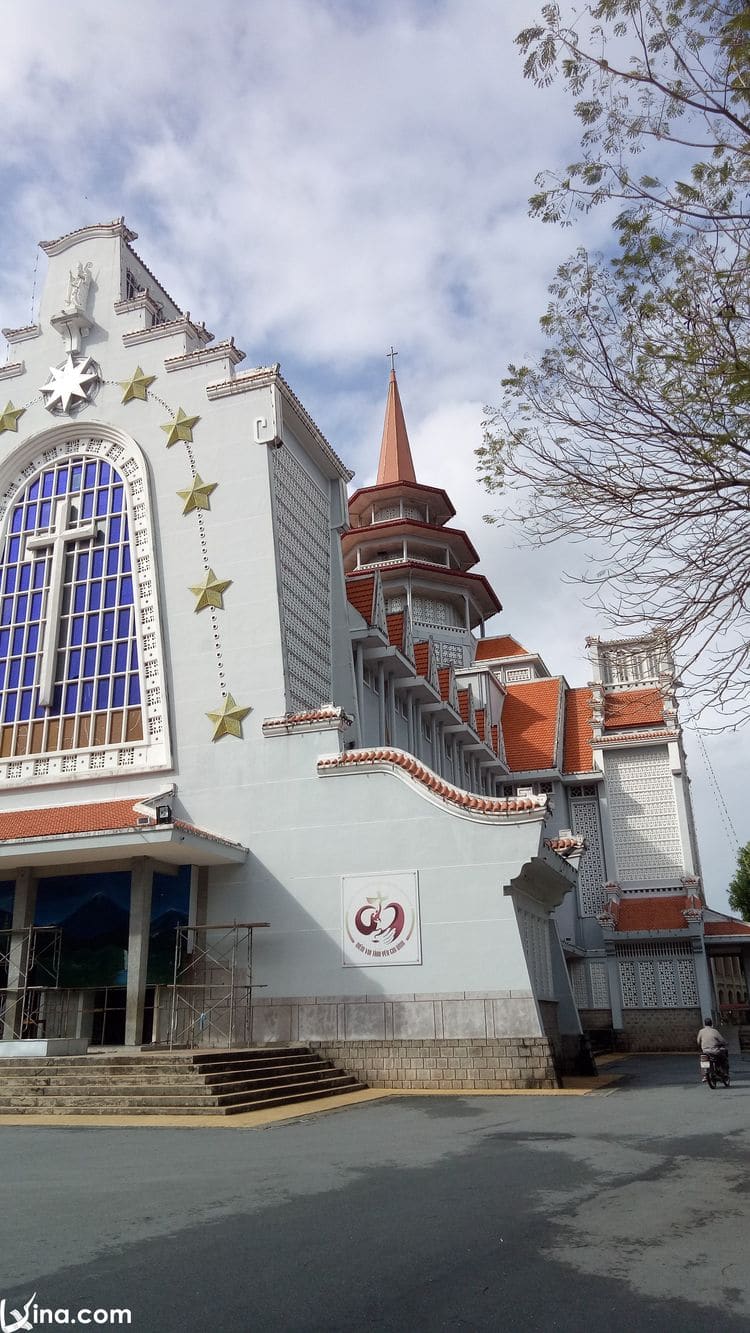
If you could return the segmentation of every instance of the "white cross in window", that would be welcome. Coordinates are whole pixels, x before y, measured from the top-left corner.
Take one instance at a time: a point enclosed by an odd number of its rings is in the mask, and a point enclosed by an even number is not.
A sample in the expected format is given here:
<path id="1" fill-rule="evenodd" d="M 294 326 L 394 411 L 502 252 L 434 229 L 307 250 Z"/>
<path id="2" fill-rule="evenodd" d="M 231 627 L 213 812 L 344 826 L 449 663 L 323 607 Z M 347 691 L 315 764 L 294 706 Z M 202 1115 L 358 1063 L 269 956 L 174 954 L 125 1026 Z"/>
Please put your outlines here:
<path id="1" fill-rule="evenodd" d="M 70 527 L 71 517 L 71 505 L 69 496 L 56 501 L 55 523 L 52 532 L 27 539 L 26 552 L 51 548 L 51 565 L 49 582 L 46 588 L 42 616 L 44 627 L 43 633 L 38 702 L 43 707 L 51 707 L 53 697 L 65 568 L 66 543 L 92 539 L 97 536 L 99 529 L 94 521 L 82 526 Z M 73 510 L 72 518 L 77 517 Z"/>

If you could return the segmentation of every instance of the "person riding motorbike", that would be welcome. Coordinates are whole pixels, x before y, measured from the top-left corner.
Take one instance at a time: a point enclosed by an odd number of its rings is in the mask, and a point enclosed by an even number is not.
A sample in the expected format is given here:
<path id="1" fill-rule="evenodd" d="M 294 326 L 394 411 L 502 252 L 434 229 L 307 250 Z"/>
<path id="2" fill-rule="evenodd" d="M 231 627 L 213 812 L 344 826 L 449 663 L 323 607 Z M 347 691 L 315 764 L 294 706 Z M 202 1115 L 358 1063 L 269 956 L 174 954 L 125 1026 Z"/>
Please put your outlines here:
<path id="1" fill-rule="evenodd" d="M 710 1017 L 704 1017 L 704 1025 L 698 1033 L 697 1040 L 701 1053 L 713 1058 L 719 1068 L 728 1073 L 728 1046 L 726 1040 L 714 1025 Z"/>

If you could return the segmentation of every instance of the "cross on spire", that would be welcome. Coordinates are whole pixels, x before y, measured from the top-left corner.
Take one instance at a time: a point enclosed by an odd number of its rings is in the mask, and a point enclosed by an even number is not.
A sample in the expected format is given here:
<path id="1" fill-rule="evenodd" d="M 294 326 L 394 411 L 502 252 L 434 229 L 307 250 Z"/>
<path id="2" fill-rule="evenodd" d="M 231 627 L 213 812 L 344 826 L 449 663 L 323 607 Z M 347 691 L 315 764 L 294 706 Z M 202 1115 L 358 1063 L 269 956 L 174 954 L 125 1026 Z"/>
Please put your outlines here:
<path id="1" fill-rule="evenodd" d="M 395 358 L 399 353 L 391 346 L 390 350 L 386 355 L 391 361 L 391 369 L 392 373 L 395 373 Z"/>
<path id="2" fill-rule="evenodd" d="M 95 522 L 71 527 L 71 503 L 69 497 L 64 497 L 57 503 L 53 530 L 26 540 L 26 551 L 51 550 L 50 574 L 43 613 L 44 630 L 39 683 L 38 705 L 50 708 L 53 699 L 55 668 L 58 647 L 59 627 L 64 580 L 66 547 L 67 543 L 91 539 L 97 537 L 98 529 Z"/>

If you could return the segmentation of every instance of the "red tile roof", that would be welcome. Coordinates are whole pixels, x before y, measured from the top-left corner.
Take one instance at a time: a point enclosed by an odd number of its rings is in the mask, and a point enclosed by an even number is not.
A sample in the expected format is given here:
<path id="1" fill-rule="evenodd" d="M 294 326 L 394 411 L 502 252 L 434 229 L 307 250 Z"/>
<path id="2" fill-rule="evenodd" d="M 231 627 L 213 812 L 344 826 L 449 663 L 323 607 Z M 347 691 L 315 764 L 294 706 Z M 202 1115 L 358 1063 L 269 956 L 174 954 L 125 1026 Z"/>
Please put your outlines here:
<path id="1" fill-rule="evenodd" d="M 442 798 L 448 803 L 477 813 L 505 816 L 522 813 L 544 812 L 547 807 L 547 795 L 532 795 L 527 797 L 489 798 L 458 788 L 447 782 L 424 765 L 412 755 L 404 751 L 385 747 L 364 750 L 350 750 L 318 761 L 318 771 L 323 774 L 352 767 L 365 770 L 385 763 L 403 771 L 409 777 Z"/>
<path id="2" fill-rule="evenodd" d="M 704 932 L 708 935 L 750 935 L 750 923 L 737 920 L 729 920 L 725 921 L 704 921 Z"/>
<path id="3" fill-rule="evenodd" d="M 660 691 L 654 688 L 623 691 L 607 693 L 604 697 L 604 726 L 606 730 L 618 730 L 624 728 L 664 724 L 664 703 Z"/>
<path id="4" fill-rule="evenodd" d="M 438 679 L 442 701 L 450 701 L 451 693 L 451 685 L 453 670 L 451 666 L 438 668 Z"/>
<path id="5" fill-rule="evenodd" d="M 403 612 L 393 612 L 386 615 L 388 634 L 390 644 L 403 652 L 404 646 L 404 626 L 405 618 Z"/>
<path id="6" fill-rule="evenodd" d="M 555 748 L 561 699 L 561 681 L 557 679 L 543 679 L 537 681 L 507 686 L 501 721 L 507 760 L 510 771 L 517 772 L 554 769 L 556 761 Z"/>
<path id="7" fill-rule="evenodd" d="M 479 738 L 484 742 L 486 738 L 485 733 L 485 726 L 486 712 L 485 708 L 479 708 L 475 710 L 475 728 Z"/>
<path id="8" fill-rule="evenodd" d="M 430 640 L 418 642 L 414 644 L 414 658 L 416 670 L 418 675 L 426 678 L 429 676 L 430 658 Z"/>
<path id="9" fill-rule="evenodd" d="M 511 636 L 505 636 L 481 639 L 477 644 L 475 657 L 477 661 L 498 659 L 516 656 L 529 656 L 527 649 L 521 645 Z"/>
<path id="10" fill-rule="evenodd" d="M 375 575 L 370 575 L 357 577 L 350 575 L 346 578 L 347 599 L 363 617 L 368 625 L 372 625 L 375 581 Z"/>
<path id="11" fill-rule="evenodd" d="M 625 898 L 620 901 L 617 922 L 617 931 L 657 931 L 681 929 L 687 929 L 687 922 L 683 914 L 692 904 L 686 895 L 668 895 L 670 896 Z"/>
<path id="12" fill-rule="evenodd" d="M 12 841 L 25 838 L 48 837 L 131 829 L 136 828 L 139 815 L 134 809 L 134 799 L 130 799 L 66 806 L 60 806 L 10 811 L 0 813 L 0 841 Z"/>
<path id="13" fill-rule="evenodd" d="M 460 715 L 463 721 L 468 724 L 470 717 L 470 706 L 471 692 L 469 688 L 458 688 L 458 702 Z"/>
<path id="14" fill-rule="evenodd" d="M 496 754 L 499 755 L 499 739 L 498 726 L 494 723 L 491 728 L 491 747 Z"/>
<path id="15" fill-rule="evenodd" d="M 568 689 L 565 701 L 565 714 L 563 760 L 563 772 L 568 773 L 587 773 L 593 771 L 592 736 L 592 692 L 588 687 Z"/>

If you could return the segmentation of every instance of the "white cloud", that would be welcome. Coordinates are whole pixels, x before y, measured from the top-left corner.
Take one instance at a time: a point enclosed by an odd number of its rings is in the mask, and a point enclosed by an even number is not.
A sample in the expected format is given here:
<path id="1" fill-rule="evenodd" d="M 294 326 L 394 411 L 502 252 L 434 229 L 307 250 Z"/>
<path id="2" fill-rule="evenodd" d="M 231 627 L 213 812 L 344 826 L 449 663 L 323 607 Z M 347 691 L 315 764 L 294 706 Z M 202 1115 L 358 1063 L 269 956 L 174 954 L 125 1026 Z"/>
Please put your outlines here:
<path id="1" fill-rule="evenodd" d="M 491 504 L 475 482 L 474 459 L 485 402 L 494 400 L 506 362 L 525 360 L 540 343 L 537 322 L 555 266 L 577 243 L 606 239 L 605 218 L 595 213 L 573 234 L 530 222 L 525 208 L 535 172 L 573 156 L 578 137 L 570 107 L 558 87 L 539 92 L 524 81 L 513 36 L 530 17 L 529 0 L 435 0 L 374 0 L 366 5 L 330 0 L 215 0 L 209 8 L 176 0 L 122 0 L 95 8 L 81 0 L 27 0 L 6 15 L 0 90 L 5 111 L 2 183 L 6 217 L 0 260 L 3 323 L 22 324 L 30 319 L 36 240 L 123 213 L 141 234 L 140 251 L 174 297 L 223 337 L 233 332 L 252 363 L 278 358 L 317 421 L 365 484 L 374 472 L 384 404 L 388 345 L 399 347 L 400 384 L 420 476 L 448 489 L 503 603 L 506 627 L 577 683 L 587 678 L 582 639 L 597 627 L 575 590 L 560 583 L 561 552 L 525 550 L 507 527 L 487 528 L 480 517 Z M 706 866 L 725 866 L 713 843 L 717 821 L 697 783 Z M 733 784 L 738 742 L 725 741 L 714 762 Z"/>

